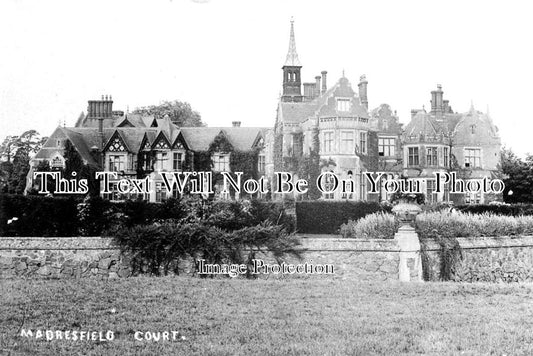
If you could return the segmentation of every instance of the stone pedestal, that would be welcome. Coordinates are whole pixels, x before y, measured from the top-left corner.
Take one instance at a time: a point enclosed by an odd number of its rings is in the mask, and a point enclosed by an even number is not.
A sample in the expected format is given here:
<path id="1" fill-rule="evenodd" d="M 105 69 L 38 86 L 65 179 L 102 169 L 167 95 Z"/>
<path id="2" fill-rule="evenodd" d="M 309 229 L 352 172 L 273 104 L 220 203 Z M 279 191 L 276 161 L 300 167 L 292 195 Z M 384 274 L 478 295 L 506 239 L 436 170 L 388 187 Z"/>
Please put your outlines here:
<path id="1" fill-rule="evenodd" d="M 414 228 L 407 224 L 402 226 L 401 226 L 395 236 L 395 240 L 397 240 L 400 250 L 399 275 L 399 280 L 407 282 L 412 281 L 416 281 L 420 282 L 423 281 L 422 264 L 420 252 L 420 245 L 419 240 Z"/>

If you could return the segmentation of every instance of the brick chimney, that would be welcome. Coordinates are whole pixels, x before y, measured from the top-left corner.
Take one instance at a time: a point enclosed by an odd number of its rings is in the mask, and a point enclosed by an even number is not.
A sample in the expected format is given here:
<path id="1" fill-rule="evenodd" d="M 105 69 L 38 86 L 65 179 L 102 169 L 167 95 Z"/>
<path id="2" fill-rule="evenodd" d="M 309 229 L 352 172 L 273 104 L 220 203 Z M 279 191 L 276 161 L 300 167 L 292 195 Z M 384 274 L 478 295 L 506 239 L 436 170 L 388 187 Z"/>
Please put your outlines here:
<path id="1" fill-rule="evenodd" d="M 443 112 L 443 95 L 442 86 L 439 84 L 437 84 L 437 90 L 431 91 L 432 98 L 431 101 L 431 114 L 442 114 Z"/>
<path id="2" fill-rule="evenodd" d="M 113 112 L 112 107 L 113 101 L 111 96 L 103 95 L 102 96 L 101 100 L 88 100 L 87 118 L 111 118 L 113 114 L 111 113 Z"/>
<path id="3" fill-rule="evenodd" d="M 240 127 L 241 125 L 241 121 L 232 121 L 232 127 Z"/>
<path id="4" fill-rule="evenodd" d="M 359 91 L 359 96 L 361 103 L 366 110 L 368 110 L 368 103 L 367 88 L 368 82 L 365 75 L 360 76 L 360 81 L 358 85 Z"/>
<path id="5" fill-rule="evenodd" d="M 305 83 L 303 84 L 304 88 L 304 95 L 305 99 L 310 100 L 311 100 L 315 98 L 315 83 L 311 82 L 312 83 Z"/>
<path id="6" fill-rule="evenodd" d="M 321 76 L 315 76 L 315 83 L 316 81 L 315 88 L 315 92 L 317 96 L 319 96 L 321 91 Z"/>
<path id="7" fill-rule="evenodd" d="M 87 119 L 98 119 L 98 133 L 100 149 L 103 149 L 104 142 L 103 123 L 104 119 L 113 117 L 113 112 L 112 107 L 113 101 L 111 96 L 103 95 L 102 96 L 101 100 L 89 100 L 88 103 L 87 115 Z"/>
<path id="8" fill-rule="evenodd" d="M 321 94 L 324 94 L 327 90 L 327 71 L 323 71 L 321 72 L 322 78 L 321 77 L 322 83 L 322 90 Z"/>

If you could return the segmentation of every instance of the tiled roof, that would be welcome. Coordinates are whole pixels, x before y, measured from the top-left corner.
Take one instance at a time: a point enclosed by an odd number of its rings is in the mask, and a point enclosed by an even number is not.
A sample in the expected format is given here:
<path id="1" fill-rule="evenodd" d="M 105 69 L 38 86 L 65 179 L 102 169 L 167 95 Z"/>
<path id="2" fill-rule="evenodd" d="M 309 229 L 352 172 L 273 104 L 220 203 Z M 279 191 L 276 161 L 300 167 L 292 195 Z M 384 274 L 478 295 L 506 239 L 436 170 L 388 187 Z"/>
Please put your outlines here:
<path id="1" fill-rule="evenodd" d="M 439 124 L 432 119 L 429 114 L 424 111 L 419 111 L 410 121 L 405 129 L 404 135 L 406 136 L 427 135 L 431 135 L 430 136 L 438 134 L 443 131 Z"/>
<path id="2" fill-rule="evenodd" d="M 97 164 L 91 154 L 90 149 L 91 146 L 88 147 L 83 135 L 77 132 L 70 130 L 67 128 L 62 128 L 68 138 L 84 160 L 86 160 L 89 164 L 93 165 Z"/>
<path id="3" fill-rule="evenodd" d="M 299 123 L 303 122 L 310 117 L 315 116 L 315 112 L 318 110 L 318 105 L 316 101 L 310 102 L 280 102 L 280 110 L 279 114 L 283 122 L 288 122 Z"/>
<path id="4" fill-rule="evenodd" d="M 190 149 L 197 151 L 207 151 L 210 145 L 218 134 L 223 131 L 235 150 L 247 150 L 251 149 L 255 140 L 259 134 L 265 132 L 269 128 L 247 127 L 186 127 L 181 128 L 181 132 Z"/>
<path id="5" fill-rule="evenodd" d="M 185 127 L 181 129 L 181 132 L 190 149 L 194 151 L 207 151 L 210 145 L 213 140 L 220 132 L 220 128 L 208 127 Z"/>
<path id="6" fill-rule="evenodd" d="M 231 144 L 233 145 L 234 149 L 243 151 L 251 149 L 258 135 L 263 132 L 269 129 L 266 128 L 248 127 L 224 127 L 226 128 L 221 128 L 226 134 Z"/>

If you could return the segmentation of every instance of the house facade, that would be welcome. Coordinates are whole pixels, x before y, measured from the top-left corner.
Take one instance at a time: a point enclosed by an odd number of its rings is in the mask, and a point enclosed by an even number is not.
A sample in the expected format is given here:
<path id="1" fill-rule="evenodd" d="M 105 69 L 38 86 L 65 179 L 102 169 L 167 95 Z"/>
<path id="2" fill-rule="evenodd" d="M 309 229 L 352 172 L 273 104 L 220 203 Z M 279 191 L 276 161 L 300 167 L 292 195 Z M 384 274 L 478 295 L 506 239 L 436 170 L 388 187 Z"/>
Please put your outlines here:
<path id="1" fill-rule="evenodd" d="M 142 199 L 159 203 L 171 196 L 178 197 L 177 189 L 171 193 L 164 187 L 161 172 L 211 171 L 214 176 L 212 189 L 216 195 L 221 195 L 221 187 L 218 173 L 239 170 L 243 166 L 232 164 L 235 157 L 246 157 L 245 168 L 251 177 L 265 175 L 267 157 L 270 153 L 265 144 L 269 129 L 265 128 L 241 127 L 240 122 L 233 122 L 231 127 L 178 127 L 167 116 L 161 117 L 134 115 L 112 110 L 113 100 L 103 96 L 101 100 L 89 100 L 87 115 L 78 121 L 74 127 L 58 127 L 32 160 L 28 184 L 29 189 L 36 183 L 30 178 L 41 162 L 47 162 L 51 169 L 64 169 L 66 165 L 65 149 L 67 140 L 82 159 L 84 164 L 92 166 L 98 171 L 116 172 L 118 177 L 111 179 L 110 191 L 102 195 L 109 200 Z M 120 179 L 142 179 L 148 177 L 155 186 L 146 193 L 120 193 L 117 185 Z"/>
<path id="2" fill-rule="evenodd" d="M 244 171 L 249 178 L 266 177 L 268 187 L 271 192 L 275 189 L 275 172 L 290 172 L 297 178 L 307 179 L 310 186 L 316 186 L 315 179 L 322 174 L 324 191 L 313 194 L 295 195 L 296 199 L 351 200 L 388 201 L 392 196 L 384 188 L 386 180 L 406 177 L 420 182 L 426 202 L 485 203 L 495 200 L 501 200 L 501 196 L 486 194 L 452 194 L 449 186 L 436 193 L 435 172 L 455 172 L 463 181 L 497 177 L 501 139 L 490 115 L 471 108 L 465 113 L 454 113 L 439 84 L 431 93 L 431 110 L 412 109 L 409 123 L 403 127 L 395 110 L 385 103 L 369 110 L 368 79 L 362 74 L 355 85 L 343 74 L 332 86 L 328 85 L 327 71 L 323 71 L 311 81 L 303 82 L 302 65 L 297 53 L 293 22 L 291 21 L 288 52 L 282 68 L 282 94 L 279 99 L 273 127 L 243 127 L 236 121 L 227 127 L 179 127 L 167 117 L 144 116 L 114 111 L 111 96 L 89 101 L 87 115 L 80 118 L 74 127 L 58 127 L 32 161 L 32 170 L 45 160 L 52 169 L 64 168 L 66 164 L 64 155 L 65 141 L 69 141 L 82 158 L 84 163 L 107 171 L 117 172 L 118 179 L 150 177 L 155 183 L 155 189 L 139 198 L 158 202 L 179 194 L 166 192 L 159 172 L 188 171 L 210 171 L 214 173 L 213 189 L 217 197 L 230 198 L 223 193 L 219 173 Z M 364 172 L 386 172 L 379 183 L 379 193 L 369 192 L 369 184 Z M 115 200 L 139 197 L 119 193 L 116 188 L 104 197 Z M 331 189 L 335 184 L 332 175 L 346 182 L 347 189 Z M 273 194 L 272 199 L 286 198 L 287 195 Z M 28 188 L 34 183 L 29 178 Z"/>
<path id="3" fill-rule="evenodd" d="M 436 172 L 455 172 L 458 178 L 465 182 L 472 181 L 480 181 L 485 177 L 492 179 L 498 177 L 501 145 L 501 140 L 498 131 L 489 114 L 476 110 L 473 105 L 467 112 L 459 113 L 453 111 L 448 100 L 444 100 L 442 86 L 438 84 L 436 90 L 431 92 L 431 110 L 426 112 L 425 108 L 411 111 L 412 118 L 402 134 L 403 156 L 403 174 L 414 179 L 420 180 L 426 197 L 426 201 L 430 203 L 446 201 L 452 201 L 459 204 L 475 204 L 501 200 L 501 195 L 485 194 L 480 192 L 466 194 L 450 193 L 450 186 L 445 186 L 440 192 L 436 192 L 436 183 L 434 178 Z"/>
<path id="4" fill-rule="evenodd" d="M 320 173 L 331 172 L 345 181 L 353 181 L 353 188 L 348 194 L 340 189 L 331 193 L 323 193 L 320 198 L 335 200 L 363 200 L 386 201 L 392 197 L 384 188 L 386 180 L 407 178 L 418 181 L 427 203 L 448 202 L 474 204 L 500 200 L 502 196 L 481 193 L 467 194 L 450 193 L 450 186 L 446 185 L 436 193 L 435 172 L 456 172 L 457 177 L 466 181 L 497 177 L 501 141 L 497 128 L 489 115 L 472 108 L 468 112 L 458 113 L 453 111 L 448 100 L 444 99 L 441 85 L 431 92 L 431 111 L 412 109 L 410 122 L 404 128 L 396 112 L 386 103 L 369 111 L 368 81 L 365 75 L 360 76 L 356 89 L 344 75 L 329 88 L 327 84 L 327 70 L 316 76 L 315 81 L 302 83 L 302 65 L 297 54 L 293 22 L 291 22 L 288 53 L 282 69 L 283 74 L 282 95 L 279 100 L 274 130 L 274 166 L 276 171 L 291 171 L 296 174 L 302 170 L 298 162 L 306 162 L 313 152 L 317 152 Z M 369 193 L 368 180 L 363 177 L 363 172 L 386 172 L 381 179 L 378 193 Z"/>

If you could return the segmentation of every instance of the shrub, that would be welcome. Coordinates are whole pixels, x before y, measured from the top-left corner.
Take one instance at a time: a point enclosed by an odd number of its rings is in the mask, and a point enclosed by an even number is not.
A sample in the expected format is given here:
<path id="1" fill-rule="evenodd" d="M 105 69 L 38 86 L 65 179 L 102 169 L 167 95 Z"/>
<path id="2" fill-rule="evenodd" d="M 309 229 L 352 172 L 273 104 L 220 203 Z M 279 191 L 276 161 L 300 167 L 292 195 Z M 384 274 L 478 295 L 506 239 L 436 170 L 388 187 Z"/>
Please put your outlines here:
<path id="1" fill-rule="evenodd" d="M 337 234 L 342 224 L 346 223 L 350 220 L 356 221 L 365 216 L 377 212 L 390 212 L 390 207 L 373 202 L 341 202 L 319 201 L 303 201 L 301 202 L 296 202 L 297 231 L 302 233 L 321 234 Z"/>
<path id="2" fill-rule="evenodd" d="M 84 199 L 71 197 L 67 198 L 35 196 L 9 195 L 3 194 L 0 198 L 0 236 L 96 236 L 101 235 L 112 236 L 116 231 L 138 225 L 148 225 L 158 222 L 194 223 L 199 221 L 226 231 L 231 231 L 257 225 L 264 222 L 282 226 L 287 232 L 293 232 L 295 227 L 294 217 L 286 213 L 283 203 L 254 200 L 228 201 L 215 201 L 193 198 L 169 199 L 162 203 L 152 203 L 140 200 L 132 200 L 121 202 L 112 202 L 97 196 L 88 196 Z M 16 219 L 8 223 L 14 216 Z"/>
<path id="3" fill-rule="evenodd" d="M 114 214 L 114 210 L 111 202 L 98 196 L 87 196 L 83 201 L 77 205 L 79 221 L 80 225 L 79 232 L 82 236 L 99 236 L 105 231 L 109 230 L 116 223 L 116 214 Z"/>
<path id="4" fill-rule="evenodd" d="M 491 213 L 475 214 L 455 212 L 450 213 L 446 212 L 436 212 L 434 213 L 424 213 L 417 216 L 415 223 L 416 230 L 420 238 L 440 238 L 474 237 L 489 236 L 494 237 L 505 236 L 528 235 L 533 234 L 533 216 L 520 216 L 514 217 L 510 216 L 496 215 Z"/>
<path id="5" fill-rule="evenodd" d="M 469 205 L 463 205 L 457 206 L 457 210 L 466 213 L 479 214 L 488 213 L 492 213 L 498 215 L 516 216 L 525 215 L 533 215 L 533 204 L 491 204 Z"/>
<path id="6" fill-rule="evenodd" d="M 55 198 L 39 196 L 31 196 L 0 194 L 0 236 L 42 236 L 46 237 L 53 236 L 63 237 L 68 236 L 77 236 L 79 223 L 76 206 L 79 201 L 72 197 L 64 198 Z"/>
<path id="7" fill-rule="evenodd" d="M 380 212 L 378 213 L 374 213 L 366 216 L 357 221 L 353 221 L 351 220 L 341 226 L 340 231 L 341 235 L 345 238 L 377 239 L 393 239 L 400 225 L 399 220 L 394 215 Z"/>
<path id="8" fill-rule="evenodd" d="M 187 258 L 191 258 L 195 261 L 202 259 L 211 264 L 218 263 L 239 264 L 243 263 L 250 264 L 257 252 L 269 251 L 278 261 L 290 254 L 300 258 L 300 252 L 295 248 L 299 243 L 295 236 L 287 233 L 282 227 L 267 223 L 232 231 L 223 231 L 222 229 L 199 222 L 192 223 L 170 223 L 146 225 L 119 230 L 114 237 L 115 242 L 120 246 L 122 252 L 131 257 L 131 265 L 134 273 L 147 273 L 155 275 L 166 274 L 170 272 L 179 273 L 179 263 Z"/>

